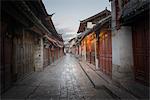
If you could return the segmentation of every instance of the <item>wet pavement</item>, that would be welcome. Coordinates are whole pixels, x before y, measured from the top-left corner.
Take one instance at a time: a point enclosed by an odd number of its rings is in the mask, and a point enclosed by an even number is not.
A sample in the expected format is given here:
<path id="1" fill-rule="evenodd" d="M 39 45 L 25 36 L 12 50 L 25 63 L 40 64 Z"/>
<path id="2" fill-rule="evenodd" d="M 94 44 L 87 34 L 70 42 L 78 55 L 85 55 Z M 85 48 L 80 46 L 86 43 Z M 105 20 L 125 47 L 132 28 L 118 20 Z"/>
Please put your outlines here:
<path id="1" fill-rule="evenodd" d="M 35 72 L 30 75 L 22 80 L 19 81 L 14 84 L 14 86 L 2 95 L 2 99 L 5 100 L 31 100 L 108 100 L 112 99 L 116 100 L 118 98 L 116 98 L 109 92 L 105 86 L 105 84 L 104 80 L 101 79 L 102 83 L 100 85 L 98 89 L 93 87 L 93 85 L 81 67 L 78 61 L 74 56 L 67 54 L 67 55 L 61 58 L 57 61 L 49 66 L 46 67 L 43 71 L 39 72 Z"/>

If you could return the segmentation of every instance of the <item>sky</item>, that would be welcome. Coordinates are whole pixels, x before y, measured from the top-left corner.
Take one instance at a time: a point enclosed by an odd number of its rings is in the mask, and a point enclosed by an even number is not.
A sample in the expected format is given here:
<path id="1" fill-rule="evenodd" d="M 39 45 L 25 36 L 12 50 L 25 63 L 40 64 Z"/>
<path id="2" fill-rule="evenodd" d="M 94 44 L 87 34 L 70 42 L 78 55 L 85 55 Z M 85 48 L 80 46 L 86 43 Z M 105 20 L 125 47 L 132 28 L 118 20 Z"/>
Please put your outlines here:
<path id="1" fill-rule="evenodd" d="M 47 11 L 48 14 L 50 15 L 54 13 L 55 13 L 52 18 L 54 24 L 56 29 L 59 34 L 62 34 L 64 41 L 68 41 L 69 40 L 77 35 L 77 32 L 79 27 L 80 21 L 85 19 L 98 13 L 102 11 L 107 7 L 108 10 L 112 9 L 111 8 L 109 1 L 110 0 L 43 0 L 43 2 Z"/>

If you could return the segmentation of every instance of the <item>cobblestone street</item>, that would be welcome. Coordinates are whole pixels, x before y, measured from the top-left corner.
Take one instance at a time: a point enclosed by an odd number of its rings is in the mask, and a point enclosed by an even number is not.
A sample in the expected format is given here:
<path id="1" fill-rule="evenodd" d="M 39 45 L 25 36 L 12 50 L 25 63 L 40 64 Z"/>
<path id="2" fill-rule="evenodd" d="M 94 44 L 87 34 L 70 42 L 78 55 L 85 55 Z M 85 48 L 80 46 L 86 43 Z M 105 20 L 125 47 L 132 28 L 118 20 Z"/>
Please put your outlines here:
<path id="1" fill-rule="evenodd" d="M 84 72 L 81 68 L 79 64 L 75 58 L 71 55 L 67 54 L 67 55 L 57 61 L 51 65 L 44 69 L 44 71 L 40 72 L 36 72 L 21 80 L 14 84 L 14 87 L 13 87 L 4 94 L 2 96 L 3 99 L 34 99 L 39 100 L 43 99 L 54 100 L 98 100 L 101 98 L 102 99 L 110 99 L 114 98 L 114 97 L 110 95 L 110 93 L 106 90 L 104 85 L 102 85 L 97 89 L 95 89 Z"/>

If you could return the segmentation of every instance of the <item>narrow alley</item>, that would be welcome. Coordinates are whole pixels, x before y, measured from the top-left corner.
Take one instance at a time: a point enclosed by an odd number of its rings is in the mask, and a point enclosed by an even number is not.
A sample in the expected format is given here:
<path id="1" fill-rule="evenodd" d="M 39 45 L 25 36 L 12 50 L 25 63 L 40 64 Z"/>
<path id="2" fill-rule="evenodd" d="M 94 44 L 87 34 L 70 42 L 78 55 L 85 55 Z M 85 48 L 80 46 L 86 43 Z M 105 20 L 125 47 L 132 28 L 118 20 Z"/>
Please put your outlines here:
<path id="1" fill-rule="evenodd" d="M 1 57 L 0 62 L 0 100 L 149 100 L 150 91 L 150 24 L 150 10 L 150 0 L 0 0 L 0 53 Z"/>
<path id="2" fill-rule="evenodd" d="M 116 98 L 108 92 L 108 91 L 105 86 L 105 84 L 103 84 L 97 89 L 95 89 L 86 75 L 80 66 L 80 65 L 75 57 L 72 55 L 67 54 L 67 55 L 61 58 L 57 61 L 51 65 L 44 69 L 44 71 L 34 73 L 15 83 L 13 88 L 12 88 L 4 94 L 2 96 L 3 99 L 24 99 L 43 100 L 89 100 L 109 99 L 113 99 L 116 100 L 117 98 L 116 96 Z M 102 83 L 104 83 L 104 80 L 101 79 Z"/>

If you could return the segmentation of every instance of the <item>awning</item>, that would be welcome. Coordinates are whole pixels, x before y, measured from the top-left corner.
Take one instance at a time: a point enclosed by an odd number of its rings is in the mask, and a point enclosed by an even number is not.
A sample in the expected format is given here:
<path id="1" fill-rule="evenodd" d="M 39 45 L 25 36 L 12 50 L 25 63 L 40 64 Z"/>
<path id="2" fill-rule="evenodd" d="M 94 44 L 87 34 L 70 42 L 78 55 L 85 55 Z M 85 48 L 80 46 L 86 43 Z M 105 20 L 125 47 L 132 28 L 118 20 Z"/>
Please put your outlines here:
<path id="1" fill-rule="evenodd" d="M 43 36 L 46 37 L 49 41 L 53 43 L 54 42 L 56 42 L 56 40 L 46 35 Z"/>

